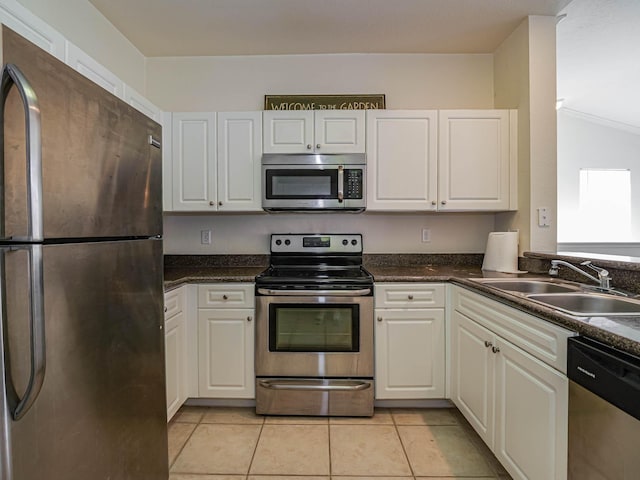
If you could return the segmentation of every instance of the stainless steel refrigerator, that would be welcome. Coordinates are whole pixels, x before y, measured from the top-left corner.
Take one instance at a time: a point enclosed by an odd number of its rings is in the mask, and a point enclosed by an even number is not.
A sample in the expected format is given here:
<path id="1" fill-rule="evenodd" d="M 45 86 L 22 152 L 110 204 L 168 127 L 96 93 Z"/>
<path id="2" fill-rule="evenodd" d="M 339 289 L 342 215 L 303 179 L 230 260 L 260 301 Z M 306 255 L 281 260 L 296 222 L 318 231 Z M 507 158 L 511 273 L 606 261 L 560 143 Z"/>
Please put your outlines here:
<path id="1" fill-rule="evenodd" d="M 162 231 L 160 126 L 7 28 L 2 26 L 2 73 L 0 187 L 0 272 L 2 315 L 0 334 L 0 478 L 4 480 L 155 480 L 168 478 L 163 319 Z"/>

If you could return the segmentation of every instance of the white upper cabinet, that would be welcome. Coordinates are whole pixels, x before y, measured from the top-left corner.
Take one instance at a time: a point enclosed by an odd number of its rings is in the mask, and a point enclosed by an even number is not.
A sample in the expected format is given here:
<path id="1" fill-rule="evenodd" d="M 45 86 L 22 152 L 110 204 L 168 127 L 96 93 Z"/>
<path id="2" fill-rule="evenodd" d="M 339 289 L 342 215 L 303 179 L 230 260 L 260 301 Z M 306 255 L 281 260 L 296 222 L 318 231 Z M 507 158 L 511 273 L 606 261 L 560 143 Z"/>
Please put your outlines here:
<path id="1" fill-rule="evenodd" d="M 329 154 L 344 153 L 365 153 L 365 112 L 361 110 L 334 110 L 308 111 L 263 111 L 264 124 L 263 135 L 263 143 L 264 153 L 325 153 Z"/>
<path id="2" fill-rule="evenodd" d="M 172 113 L 171 157 L 163 159 L 167 171 L 171 171 L 170 181 L 165 179 L 164 188 L 171 188 L 171 203 L 165 197 L 165 211 L 205 211 L 209 212 L 242 211 L 261 211 L 261 148 L 262 121 L 261 112 L 201 112 L 185 113 Z"/>
<path id="3" fill-rule="evenodd" d="M 66 63 L 77 71 L 117 97 L 124 98 L 124 82 L 118 78 L 118 77 L 71 42 L 66 41 L 65 59 Z"/>
<path id="4" fill-rule="evenodd" d="M 216 121 L 215 113 L 204 112 L 172 113 L 172 210 L 177 211 L 216 211 L 216 148 L 215 143 Z"/>
<path id="5" fill-rule="evenodd" d="M 372 110 L 367 112 L 367 136 L 368 190 L 367 210 L 378 211 L 500 211 L 517 209 L 517 112 L 513 110 Z"/>
<path id="6" fill-rule="evenodd" d="M 0 22 L 7 26 L 33 43 L 60 60 L 65 61 L 65 41 L 64 36 L 51 27 L 24 7 L 14 0 L 3 0 L 0 4 Z"/>
<path id="7" fill-rule="evenodd" d="M 261 196 L 262 112 L 219 112 L 217 120 L 217 153 L 218 211 L 262 211 Z"/>
<path id="8" fill-rule="evenodd" d="M 487 211 L 516 210 L 515 199 L 516 164 L 515 160 L 517 131 L 515 111 L 503 110 L 440 110 L 439 115 L 439 152 L 438 175 L 439 210 L 448 211 L 462 211 L 483 210 Z"/>
<path id="9" fill-rule="evenodd" d="M 142 95 L 129 86 L 125 84 L 123 90 L 123 97 L 124 101 L 148 117 L 159 123 L 162 123 L 162 110 L 156 106 Z"/>
<path id="10" fill-rule="evenodd" d="M 367 114 L 367 210 L 436 210 L 437 206 L 437 110 L 369 110 Z"/>

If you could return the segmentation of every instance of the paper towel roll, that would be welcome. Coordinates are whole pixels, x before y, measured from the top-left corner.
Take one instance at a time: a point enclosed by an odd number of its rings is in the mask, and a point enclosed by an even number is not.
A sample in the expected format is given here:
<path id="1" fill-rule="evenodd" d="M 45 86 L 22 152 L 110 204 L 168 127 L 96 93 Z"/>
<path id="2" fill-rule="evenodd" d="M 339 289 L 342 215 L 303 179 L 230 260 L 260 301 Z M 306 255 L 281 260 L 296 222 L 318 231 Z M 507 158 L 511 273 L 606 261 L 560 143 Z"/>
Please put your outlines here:
<path id="1" fill-rule="evenodd" d="M 488 238 L 482 268 L 482 270 L 494 271 L 508 273 L 527 273 L 518 270 L 518 232 L 490 232 Z"/>

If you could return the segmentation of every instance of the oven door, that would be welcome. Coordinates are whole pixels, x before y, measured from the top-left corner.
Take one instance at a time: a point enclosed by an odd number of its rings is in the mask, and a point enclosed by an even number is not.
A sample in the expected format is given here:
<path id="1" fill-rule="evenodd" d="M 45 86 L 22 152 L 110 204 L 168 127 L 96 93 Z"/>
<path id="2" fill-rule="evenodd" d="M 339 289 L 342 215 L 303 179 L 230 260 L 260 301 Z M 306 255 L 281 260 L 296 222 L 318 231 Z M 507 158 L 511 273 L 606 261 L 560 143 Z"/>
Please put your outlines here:
<path id="1" fill-rule="evenodd" d="M 256 308 L 256 376 L 271 377 L 326 377 L 371 378 L 374 370 L 373 339 L 373 296 L 330 296 L 314 295 L 310 296 L 258 296 Z"/>

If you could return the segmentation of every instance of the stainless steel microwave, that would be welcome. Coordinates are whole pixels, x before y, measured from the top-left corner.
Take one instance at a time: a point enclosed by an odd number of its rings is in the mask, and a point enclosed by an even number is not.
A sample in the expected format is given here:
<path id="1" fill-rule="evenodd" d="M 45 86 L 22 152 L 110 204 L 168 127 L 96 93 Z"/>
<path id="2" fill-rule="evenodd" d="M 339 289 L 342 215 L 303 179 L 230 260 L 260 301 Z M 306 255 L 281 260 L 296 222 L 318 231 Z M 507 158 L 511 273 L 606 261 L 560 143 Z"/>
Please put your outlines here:
<path id="1" fill-rule="evenodd" d="M 366 158 L 364 154 L 341 154 L 327 155 L 305 154 L 264 154 L 262 158 L 262 205 L 264 210 L 270 212 L 315 211 L 360 212 L 366 209 Z"/>

